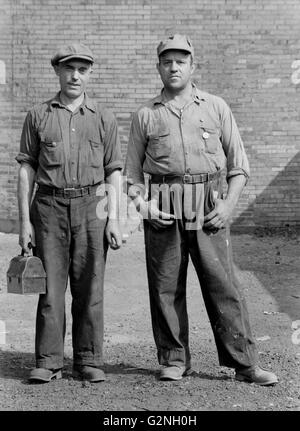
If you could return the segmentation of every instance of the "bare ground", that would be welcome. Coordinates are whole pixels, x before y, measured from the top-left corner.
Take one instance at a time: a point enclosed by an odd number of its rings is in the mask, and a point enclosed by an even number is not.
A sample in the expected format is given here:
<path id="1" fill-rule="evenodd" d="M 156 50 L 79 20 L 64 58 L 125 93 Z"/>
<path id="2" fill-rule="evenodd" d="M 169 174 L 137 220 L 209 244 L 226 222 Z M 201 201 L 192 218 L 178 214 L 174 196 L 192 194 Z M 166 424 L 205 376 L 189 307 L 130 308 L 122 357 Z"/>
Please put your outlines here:
<path id="1" fill-rule="evenodd" d="M 234 255 L 239 279 L 247 300 L 253 332 L 257 342 L 261 365 L 276 372 L 281 382 L 275 387 L 262 387 L 234 381 L 232 370 L 218 365 L 217 355 L 212 333 L 194 270 L 190 264 L 188 280 L 188 307 L 190 318 L 190 342 L 195 373 L 177 382 L 159 382 L 158 377 L 158 366 L 151 328 L 142 232 L 136 231 L 119 252 L 110 251 L 107 264 L 105 290 L 105 340 L 104 347 L 106 382 L 95 384 L 74 380 L 71 375 L 72 365 L 70 303 L 70 293 L 67 291 L 67 332 L 65 350 L 65 366 L 63 379 L 45 384 L 28 384 L 26 379 L 30 370 L 34 365 L 34 330 L 37 295 L 26 296 L 6 293 L 6 272 L 10 259 L 19 253 L 16 234 L 0 234 L 0 325 L 0 343 L 0 411 L 184 411 L 300 411 L 300 330 L 300 298 L 299 279 L 300 257 L 299 249 L 300 241 L 296 234 L 233 235 Z"/>

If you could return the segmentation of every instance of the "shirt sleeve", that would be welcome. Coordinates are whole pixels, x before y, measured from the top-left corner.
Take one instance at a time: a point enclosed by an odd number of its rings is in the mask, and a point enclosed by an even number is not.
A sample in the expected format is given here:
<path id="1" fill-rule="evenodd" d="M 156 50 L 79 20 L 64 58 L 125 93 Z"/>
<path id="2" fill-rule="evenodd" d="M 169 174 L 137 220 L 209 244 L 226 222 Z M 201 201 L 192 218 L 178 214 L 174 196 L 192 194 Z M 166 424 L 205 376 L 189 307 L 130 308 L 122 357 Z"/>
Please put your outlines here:
<path id="1" fill-rule="evenodd" d="M 37 170 L 38 166 L 39 148 L 39 144 L 33 111 L 29 111 L 25 119 L 23 126 L 20 142 L 20 150 L 18 154 L 15 159 L 19 163 L 25 162 L 29 164 L 34 170 Z"/>
<path id="2" fill-rule="evenodd" d="M 135 185 L 134 189 L 143 193 L 145 189 L 144 185 L 145 183 L 145 179 L 143 169 L 143 165 L 145 158 L 145 153 L 147 144 L 147 140 L 143 118 L 142 109 L 133 114 L 130 131 L 125 167 L 125 174 L 127 178 L 127 182 L 128 186 Z"/>
<path id="3" fill-rule="evenodd" d="M 110 111 L 106 110 L 103 116 L 104 128 L 105 132 L 104 141 L 104 171 L 106 177 L 110 175 L 113 171 L 118 169 L 122 170 L 123 166 L 120 141 L 118 129 L 117 122 L 115 117 Z"/>
<path id="4" fill-rule="evenodd" d="M 229 107 L 226 102 L 222 100 L 222 110 L 221 114 L 222 132 L 222 144 L 227 160 L 227 179 L 233 176 L 243 174 L 247 179 L 250 175 L 250 169 L 248 159 L 244 147 L 236 122 L 232 113 Z"/>

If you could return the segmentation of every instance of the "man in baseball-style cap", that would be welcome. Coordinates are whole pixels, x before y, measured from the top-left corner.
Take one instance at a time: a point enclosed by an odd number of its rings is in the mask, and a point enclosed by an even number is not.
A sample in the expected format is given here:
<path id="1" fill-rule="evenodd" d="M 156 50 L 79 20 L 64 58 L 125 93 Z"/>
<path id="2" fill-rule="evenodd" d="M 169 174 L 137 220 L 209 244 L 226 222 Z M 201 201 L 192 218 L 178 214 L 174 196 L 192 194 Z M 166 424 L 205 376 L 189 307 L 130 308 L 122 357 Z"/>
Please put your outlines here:
<path id="1" fill-rule="evenodd" d="M 252 335 L 246 304 L 235 276 L 230 242 L 229 221 L 250 173 L 248 161 L 242 140 L 232 112 L 226 102 L 221 98 L 198 89 L 191 79 L 194 71 L 194 50 L 190 40 L 186 35 L 174 34 L 159 43 L 157 47 L 158 62 L 156 66 L 164 87 L 159 95 L 143 104 L 133 115 L 127 153 L 125 172 L 128 183 L 128 193 L 144 219 L 146 260 L 152 324 L 158 359 L 161 366 L 160 380 L 179 380 L 192 373 L 186 295 L 188 262 L 191 258 L 198 276 L 211 326 L 215 339 L 220 365 L 235 369 L 235 376 L 238 381 L 252 382 L 262 386 L 275 385 L 279 381 L 275 374 L 259 367 L 256 345 Z M 226 198 L 223 194 L 223 178 L 222 171 L 226 172 Z M 145 172 L 149 179 L 149 188 L 145 191 Z"/>

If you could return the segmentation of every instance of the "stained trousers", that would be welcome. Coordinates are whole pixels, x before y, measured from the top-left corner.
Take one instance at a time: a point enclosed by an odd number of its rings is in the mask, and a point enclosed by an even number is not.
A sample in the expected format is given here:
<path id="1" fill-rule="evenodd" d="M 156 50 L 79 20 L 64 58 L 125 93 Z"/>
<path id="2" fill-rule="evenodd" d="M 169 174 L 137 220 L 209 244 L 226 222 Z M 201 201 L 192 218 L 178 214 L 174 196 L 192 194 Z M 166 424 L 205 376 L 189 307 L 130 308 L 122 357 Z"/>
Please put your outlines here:
<path id="1" fill-rule="evenodd" d="M 214 232 L 203 229 L 186 229 L 184 214 L 181 219 L 177 218 L 173 224 L 167 228 L 155 229 L 148 220 L 144 220 L 144 227 L 147 271 L 152 325 L 159 363 L 167 366 L 176 365 L 189 367 L 191 362 L 191 355 L 189 345 L 189 329 L 186 296 L 187 274 L 188 263 L 190 257 L 195 268 L 199 281 L 204 301 L 216 344 L 220 365 L 235 368 L 253 366 L 257 361 L 257 352 L 251 331 L 246 303 L 234 270 L 229 225 L 224 229 L 220 229 Z M 209 213 L 214 207 L 213 191 L 217 188 L 220 194 L 220 186 L 218 181 L 204 184 L 204 215 Z"/>
<path id="2" fill-rule="evenodd" d="M 71 199 L 46 195 L 37 192 L 31 207 L 31 219 L 35 229 L 36 241 L 35 253 L 43 262 L 47 277 L 47 292 L 39 297 L 36 320 L 36 336 L 35 340 L 36 362 L 37 367 L 52 369 L 62 368 L 64 355 L 64 342 L 66 326 L 65 301 L 65 294 L 69 278 L 72 297 L 72 340 L 74 364 L 82 365 L 99 366 L 103 363 L 102 353 L 103 337 L 103 290 L 104 274 L 107 250 L 107 243 L 104 232 L 107 220 L 99 219 L 96 214 L 96 208 L 99 198 L 95 195 L 88 195 Z"/>

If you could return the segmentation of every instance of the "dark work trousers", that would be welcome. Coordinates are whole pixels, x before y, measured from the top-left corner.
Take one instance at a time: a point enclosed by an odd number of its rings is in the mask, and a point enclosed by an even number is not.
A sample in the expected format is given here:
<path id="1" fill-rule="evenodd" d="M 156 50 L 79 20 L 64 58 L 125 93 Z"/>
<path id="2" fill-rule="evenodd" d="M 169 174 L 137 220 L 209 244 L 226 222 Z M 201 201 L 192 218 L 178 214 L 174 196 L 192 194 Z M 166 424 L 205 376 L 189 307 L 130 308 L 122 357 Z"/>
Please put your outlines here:
<path id="1" fill-rule="evenodd" d="M 107 250 L 107 243 L 105 237 L 106 220 L 97 218 L 96 209 L 99 198 L 95 194 L 71 199 L 42 194 L 37 192 L 31 207 L 31 219 L 35 229 L 36 241 L 35 253 L 43 262 L 47 276 L 47 293 L 40 295 L 38 305 L 36 323 L 36 366 L 41 368 L 54 369 L 62 368 L 64 355 L 64 341 L 66 324 L 65 309 L 65 294 L 69 276 L 72 298 L 72 335 L 74 364 L 82 365 L 99 366 L 103 363 L 102 355 L 103 335 L 103 289 L 104 273 Z"/>
<path id="2" fill-rule="evenodd" d="M 251 332 L 246 304 L 234 272 L 229 227 L 213 231 L 202 229 L 186 229 L 185 214 L 181 219 L 177 218 L 171 226 L 157 230 L 145 219 L 144 226 L 147 270 L 149 289 L 151 314 L 154 339 L 156 344 L 159 364 L 168 366 L 175 365 L 190 367 L 191 357 L 189 346 L 188 319 L 186 297 L 186 287 L 188 262 L 190 256 L 198 276 L 204 301 L 216 343 L 220 365 L 234 368 L 247 367 L 253 365 L 257 362 L 257 352 Z M 214 190 L 221 196 L 221 178 L 204 184 L 204 215 L 208 214 L 214 207 Z"/>

